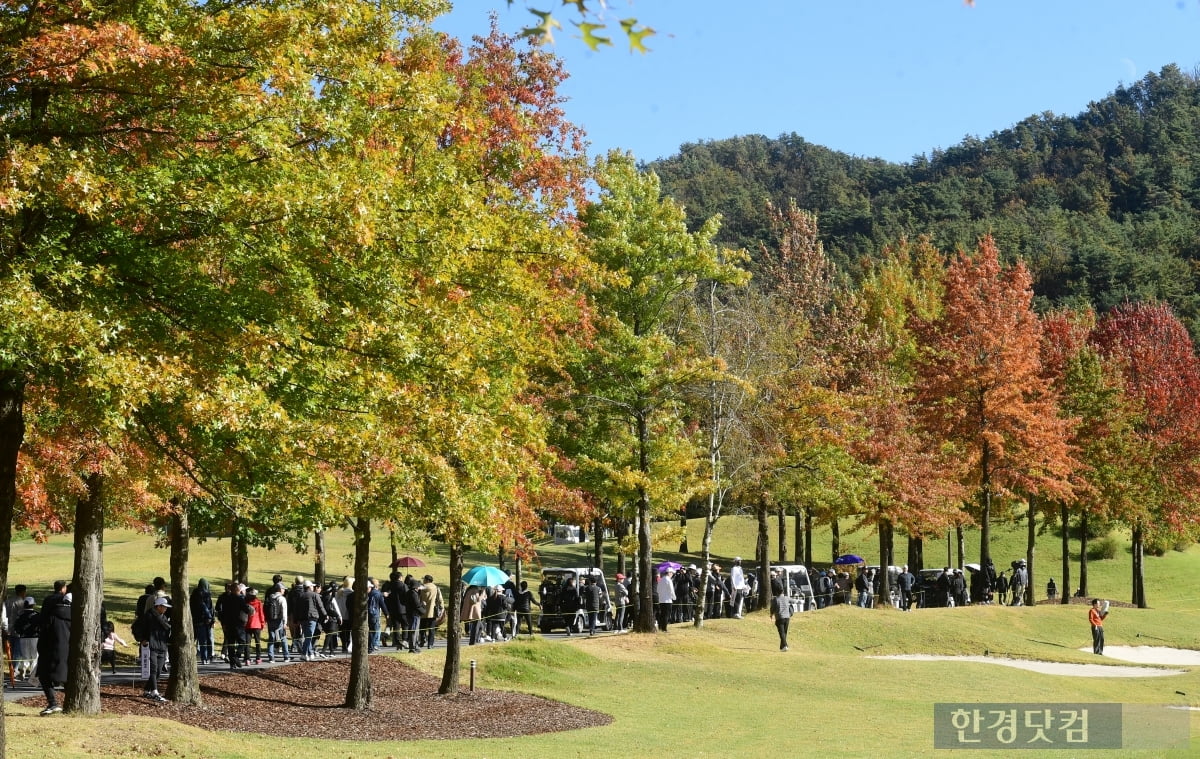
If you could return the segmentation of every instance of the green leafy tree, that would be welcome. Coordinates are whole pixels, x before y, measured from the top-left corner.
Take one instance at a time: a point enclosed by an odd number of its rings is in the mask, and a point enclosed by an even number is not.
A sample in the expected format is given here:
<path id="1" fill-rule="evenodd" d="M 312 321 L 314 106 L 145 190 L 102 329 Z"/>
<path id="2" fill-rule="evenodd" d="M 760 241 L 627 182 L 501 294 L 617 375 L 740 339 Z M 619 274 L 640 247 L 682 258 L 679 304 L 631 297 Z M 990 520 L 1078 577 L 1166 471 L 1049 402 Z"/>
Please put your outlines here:
<path id="1" fill-rule="evenodd" d="M 654 632 L 651 519 L 679 509 L 695 489 L 696 454 L 683 401 L 685 388 L 707 377 L 718 376 L 718 367 L 706 357 L 694 355 L 680 342 L 677 325 L 700 280 L 734 281 L 742 275 L 737 267 L 723 261 L 711 240 L 718 226 L 715 219 L 693 234 L 687 230 L 680 207 L 660 197 L 658 179 L 651 173 L 639 172 L 630 156 L 614 153 L 596 163 L 599 198 L 581 209 L 580 218 L 590 257 L 606 278 L 589 292 L 596 316 L 594 338 L 572 370 L 582 392 L 581 403 L 625 427 L 632 446 L 609 464 L 615 479 L 627 488 L 637 509 L 639 608 L 635 630 Z"/>

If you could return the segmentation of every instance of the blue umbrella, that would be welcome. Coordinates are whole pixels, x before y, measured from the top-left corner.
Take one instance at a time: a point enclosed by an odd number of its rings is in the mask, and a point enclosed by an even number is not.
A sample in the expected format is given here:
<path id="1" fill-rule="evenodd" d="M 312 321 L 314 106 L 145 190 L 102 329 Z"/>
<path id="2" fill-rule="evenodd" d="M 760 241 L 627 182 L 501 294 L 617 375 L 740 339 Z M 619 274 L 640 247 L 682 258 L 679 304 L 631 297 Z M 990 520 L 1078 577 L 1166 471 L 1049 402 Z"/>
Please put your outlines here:
<path id="1" fill-rule="evenodd" d="M 489 586 L 502 585 L 510 579 L 507 573 L 495 567 L 487 566 L 478 566 L 473 568 L 463 575 L 462 580 L 464 584 L 476 586 Z"/>
<path id="2" fill-rule="evenodd" d="M 851 554 L 848 554 L 837 557 L 833 563 L 837 565 L 856 565 L 865 563 L 864 559 L 856 555 Z"/>

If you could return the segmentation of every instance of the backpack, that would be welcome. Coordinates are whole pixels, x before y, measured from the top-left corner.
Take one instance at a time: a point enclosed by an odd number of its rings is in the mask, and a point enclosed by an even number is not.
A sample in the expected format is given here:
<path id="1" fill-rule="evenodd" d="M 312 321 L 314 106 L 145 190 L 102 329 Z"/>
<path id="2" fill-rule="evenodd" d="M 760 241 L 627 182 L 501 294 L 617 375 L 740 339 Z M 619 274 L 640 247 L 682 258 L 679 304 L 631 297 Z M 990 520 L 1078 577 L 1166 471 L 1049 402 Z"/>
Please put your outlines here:
<path id="1" fill-rule="evenodd" d="M 135 619 L 131 625 L 131 632 L 135 642 L 141 642 L 149 638 L 149 632 L 146 625 L 144 614 Z"/>
<path id="2" fill-rule="evenodd" d="M 283 608 L 282 599 L 278 594 L 272 593 L 267 598 L 264 608 L 264 614 L 267 620 L 273 622 L 279 621 L 282 617 Z"/>

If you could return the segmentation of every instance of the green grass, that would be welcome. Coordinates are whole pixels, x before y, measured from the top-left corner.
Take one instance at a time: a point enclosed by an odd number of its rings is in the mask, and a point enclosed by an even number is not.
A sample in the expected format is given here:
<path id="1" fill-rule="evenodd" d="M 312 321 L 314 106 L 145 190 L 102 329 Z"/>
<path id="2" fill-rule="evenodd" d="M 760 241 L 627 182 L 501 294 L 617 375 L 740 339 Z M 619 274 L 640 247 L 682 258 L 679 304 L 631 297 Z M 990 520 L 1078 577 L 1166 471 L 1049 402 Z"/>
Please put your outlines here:
<path id="1" fill-rule="evenodd" d="M 903 612 L 842 606 L 793 618 L 788 654 L 778 653 L 775 628 L 761 612 L 740 620 L 713 620 L 700 630 L 675 625 L 667 636 L 629 635 L 547 642 L 540 639 L 473 648 L 480 687 L 521 690 L 612 714 L 613 724 L 581 731 L 492 740 L 339 743 L 210 732 L 155 720 L 106 717 L 39 719 L 32 708 L 8 705 L 8 757 L 160 756 L 221 759 L 255 758 L 270 754 L 336 757 L 623 757 L 627 756 L 702 757 L 739 753 L 762 756 L 917 757 L 932 753 L 931 715 L 934 702 L 1105 702 L 1200 705 L 1200 668 L 1169 678 L 1075 678 L 1037 674 L 988 664 L 875 660 L 867 656 L 904 653 L 981 654 L 985 651 L 1028 658 L 1091 663 L 1095 658 L 1076 649 L 1090 644 L 1084 608 L 1056 606 L 1026 608 L 981 607 Z M 1114 608 L 1107 627 L 1109 645 L 1175 645 L 1200 649 L 1200 613 L 1194 597 L 1200 584 L 1200 550 L 1146 559 L 1150 610 Z M 146 537 L 114 531 L 105 547 L 109 607 L 125 611 L 150 577 L 167 572 L 167 553 Z M 71 540 L 59 537 L 44 545 L 16 542 L 10 581 L 28 583 L 40 597 L 51 580 L 71 574 Z M 721 520 L 714 538 L 714 553 L 723 558 L 753 555 L 754 524 L 741 518 Z M 289 575 L 311 573 L 311 559 L 288 550 L 252 552 L 252 579 L 265 582 L 274 571 Z M 1116 560 L 1091 563 L 1092 592 L 1114 598 L 1128 597 L 1129 555 L 1122 551 Z M 193 548 L 192 576 L 220 580 L 228 575 L 228 543 L 212 541 Z M 1024 553 L 1024 525 L 999 525 L 992 551 L 1003 563 Z M 542 565 L 586 564 L 583 546 L 544 546 Z M 348 536 L 329 535 L 330 574 L 342 574 L 350 567 Z M 1038 545 L 1041 578 L 1058 562 L 1057 537 L 1046 534 Z M 873 534 L 843 535 L 843 550 L 873 556 Z M 421 554 L 441 582 L 446 578 L 444 548 L 434 545 Z M 371 560 L 377 574 L 386 574 L 388 548 L 381 545 Z M 441 657 L 413 657 L 415 665 L 438 674 Z M 1102 751 L 1101 757 L 1160 756 L 1156 752 Z M 1200 750 L 1200 723 L 1192 716 L 1192 751 Z M 466 564 L 494 562 L 495 557 L 472 555 Z M 688 536 L 697 548 L 701 533 L 694 522 Z M 828 531 L 817 542 L 828 555 Z M 972 752 L 970 756 L 1005 756 L 1002 752 Z M 939 555 L 931 540 L 925 556 Z M 431 696 L 429 709 L 444 708 Z"/>

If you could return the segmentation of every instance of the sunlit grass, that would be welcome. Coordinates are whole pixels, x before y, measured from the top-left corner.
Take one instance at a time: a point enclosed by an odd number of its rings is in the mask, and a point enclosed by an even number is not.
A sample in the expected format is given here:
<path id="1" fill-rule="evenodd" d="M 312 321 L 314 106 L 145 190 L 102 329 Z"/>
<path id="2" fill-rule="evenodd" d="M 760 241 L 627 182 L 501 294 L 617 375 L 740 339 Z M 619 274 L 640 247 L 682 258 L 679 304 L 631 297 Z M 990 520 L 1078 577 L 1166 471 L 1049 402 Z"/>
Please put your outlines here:
<path id="1" fill-rule="evenodd" d="M 774 627 L 761 611 L 742 620 L 711 620 L 700 630 L 677 624 L 667 636 L 626 635 L 546 641 L 540 638 L 473 647 L 464 656 L 464 686 L 469 658 L 477 659 L 478 687 L 521 690 L 612 714 L 611 725 L 579 731 L 492 740 L 425 741 L 412 743 L 330 742 L 211 732 L 148 718 L 38 718 L 35 709 L 8 705 L 8 757 L 172 756 L 193 759 L 248 759 L 270 754 L 340 757 L 546 757 L 725 756 L 732 750 L 759 756 L 917 757 L 931 754 L 933 702 L 1077 701 L 1200 705 L 1200 668 L 1167 678 L 1076 678 L 1036 674 L 987 664 L 877 660 L 868 656 L 910 653 L 996 655 L 1069 662 L 1095 663 L 1093 655 L 1078 650 L 1091 642 L 1083 606 L 1042 606 L 1033 608 L 981 607 L 900 612 L 842 606 L 793 618 L 789 653 L 780 654 Z M 1146 559 L 1151 610 L 1114 608 L 1107 627 L 1109 645 L 1173 645 L 1200 649 L 1200 618 L 1190 596 L 1200 584 L 1200 550 Z M 125 616 L 142 587 L 155 575 L 167 575 L 167 551 L 149 537 L 113 531 L 104 549 L 108 607 Z M 16 542 L 10 582 L 26 582 L 39 597 L 53 579 L 71 574 L 71 540 L 64 535 L 44 545 Z M 251 551 L 252 582 L 265 584 L 273 573 L 310 575 L 312 558 L 287 548 Z M 746 518 L 722 519 L 714 536 L 714 552 L 721 558 L 753 555 L 754 523 Z M 192 548 L 191 576 L 221 583 L 229 574 L 228 541 L 211 540 Z M 1120 599 L 1127 596 L 1129 565 L 1128 554 L 1091 565 L 1093 593 Z M 1024 555 L 1024 525 L 999 525 L 992 551 L 999 559 Z M 329 575 L 338 576 L 350 568 L 348 535 L 333 530 L 328 536 Z M 585 565 L 588 546 L 552 546 L 546 542 L 541 565 Z M 444 546 L 434 545 L 418 554 L 441 583 L 447 579 Z M 873 534 L 843 536 L 843 549 L 872 557 Z M 1057 537 L 1048 533 L 1039 539 L 1038 555 L 1044 569 L 1057 560 Z M 391 554 L 383 537 L 373 551 L 372 568 L 383 576 Z M 441 674 L 440 655 L 405 659 L 429 673 Z M 472 554 L 466 564 L 495 563 L 494 555 Z M 1148 756 L 1145 752 L 1103 751 L 1101 757 Z M 1200 728 L 1193 717 L 1193 746 L 1200 749 Z M 693 521 L 688 536 L 698 547 L 699 531 Z M 827 530 L 817 536 L 827 557 Z M 606 553 L 606 571 L 615 572 L 611 553 Z M 925 556 L 937 555 L 934 541 L 929 541 Z M 431 694 L 429 709 L 444 708 Z"/>

